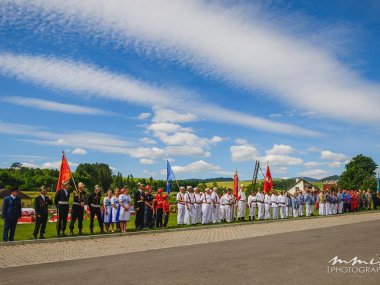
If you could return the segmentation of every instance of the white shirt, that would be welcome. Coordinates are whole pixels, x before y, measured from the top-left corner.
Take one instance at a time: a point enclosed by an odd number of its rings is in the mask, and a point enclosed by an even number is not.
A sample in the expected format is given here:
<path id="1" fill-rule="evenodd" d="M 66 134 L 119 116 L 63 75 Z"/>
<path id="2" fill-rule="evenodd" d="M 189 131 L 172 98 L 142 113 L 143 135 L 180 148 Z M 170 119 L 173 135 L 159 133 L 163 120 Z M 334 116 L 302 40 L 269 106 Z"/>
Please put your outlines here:
<path id="1" fill-rule="evenodd" d="M 250 195 L 248 197 L 248 207 L 256 207 L 256 196 Z"/>
<path id="2" fill-rule="evenodd" d="M 264 197 L 263 193 L 258 193 L 257 192 L 256 197 L 257 202 L 259 202 L 263 203 L 264 201 Z"/>
<path id="3" fill-rule="evenodd" d="M 271 197 L 267 194 L 265 194 L 264 201 L 266 204 L 270 204 L 271 202 Z"/>
<path id="4" fill-rule="evenodd" d="M 183 203 L 184 201 L 184 194 L 180 192 L 178 193 L 177 194 L 176 199 L 178 203 Z"/>
<path id="5" fill-rule="evenodd" d="M 217 193 L 216 192 L 212 192 L 211 196 L 212 198 L 213 204 L 219 204 L 220 200 L 220 199 Z"/>
<path id="6" fill-rule="evenodd" d="M 271 197 L 272 208 L 273 207 L 278 207 L 278 197 L 276 195 L 272 194 Z"/>
<path id="7" fill-rule="evenodd" d="M 246 201 L 246 195 L 244 191 L 240 191 L 239 195 L 240 197 L 240 201 L 243 201 L 241 202 Z"/>
<path id="8" fill-rule="evenodd" d="M 195 199 L 195 194 L 193 193 L 188 192 L 184 194 L 185 198 L 186 199 L 184 199 L 186 203 L 190 203 L 192 204 L 194 203 L 196 198 Z"/>
<path id="9" fill-rule="evenodd" d="M 204 195 L 202 197 L 202 202 L 206 204 L 211 204 L 212 200 L 212 195 L 210 194 L 204 193 Z"/>
<path id="10" fill-rule="evenodd" d="M 286 197 L 280 194 L 278 197 L 278 202 L 282 204 L 280 205 L 278 205 L 284 207 L 286 202 Z"/>

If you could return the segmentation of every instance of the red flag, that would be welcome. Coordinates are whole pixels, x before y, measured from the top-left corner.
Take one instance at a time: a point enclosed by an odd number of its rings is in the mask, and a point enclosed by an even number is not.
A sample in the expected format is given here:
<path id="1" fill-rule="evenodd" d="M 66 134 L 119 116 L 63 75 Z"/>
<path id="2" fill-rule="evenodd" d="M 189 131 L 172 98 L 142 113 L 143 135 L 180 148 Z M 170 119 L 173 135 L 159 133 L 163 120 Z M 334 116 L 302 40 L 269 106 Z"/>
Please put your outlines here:
<path id="1" fill-rule="evenodd" d="M 272 190 L 273 186 L 273 182 L 270 170 L 269 165 L 267 167 L 265 180 L 264 183 L 264 192 L 269 194 L 270 190 Z"/>
<path id="2" fill-rule="evenodd" d="M 71 172 L 69 165 L 65 156 L 64 151 L 62 155 L 62 160 L 60 169 L 58 183 L 56 189 L 57 192 L 60 189 L 62 181 L 69 181 L 72 175 Z"/>
<path id="3" fill-rule="evenodd" d="M 239 180 L 237 172 L 237 170 L 234 175 L 234 196 L 237 197 L 238 197 L 238 186 Z"/>

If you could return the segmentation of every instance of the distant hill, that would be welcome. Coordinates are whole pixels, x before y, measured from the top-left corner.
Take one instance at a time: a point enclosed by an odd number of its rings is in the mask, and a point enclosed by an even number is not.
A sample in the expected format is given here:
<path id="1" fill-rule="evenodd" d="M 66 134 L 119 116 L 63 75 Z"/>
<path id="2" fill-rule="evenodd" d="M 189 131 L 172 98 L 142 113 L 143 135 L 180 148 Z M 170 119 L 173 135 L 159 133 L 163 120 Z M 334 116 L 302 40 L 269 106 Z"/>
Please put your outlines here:
<path id="1" fill-rule="evenodd" d="M 290 178 L 293 180 L 300 179 L 302 178 L 306 180 L 306 181 L 313 182 L 318 182 L 321 180 L 309 177 L 296 177 L 294 178 Z"/>
<path id="2" fill-rule="evenodd" d="M 319 181 L 321 182 L 335 180 L 333 181 L 339 180 L 340 176 L 338 175 L 331 175 L 333 176 L 329 176 L 322 179 Z"/>

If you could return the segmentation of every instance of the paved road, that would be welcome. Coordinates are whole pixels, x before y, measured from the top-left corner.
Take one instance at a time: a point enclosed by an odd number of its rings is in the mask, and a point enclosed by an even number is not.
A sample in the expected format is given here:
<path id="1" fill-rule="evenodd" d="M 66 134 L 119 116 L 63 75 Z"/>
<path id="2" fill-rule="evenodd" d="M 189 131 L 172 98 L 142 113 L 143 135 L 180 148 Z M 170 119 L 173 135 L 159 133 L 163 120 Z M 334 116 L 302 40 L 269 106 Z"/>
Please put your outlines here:
<path id="1" fill-rule="evenodd" d="M 78 260 L 0 269 L 0 284 L 119 284 L 180 284 L 309 284 L 379 284 L 380 273 L 355 274 L 351 273 L 339 273 L 327 274 L 328 261 L 337 255 L 341 258 L 351 259 L 356 256 L 364 260 L 375 258 L 380 259 L 380 220 L 317 229 L 269 235 L 265 236 L 195 245 L 139 252 Z"/>

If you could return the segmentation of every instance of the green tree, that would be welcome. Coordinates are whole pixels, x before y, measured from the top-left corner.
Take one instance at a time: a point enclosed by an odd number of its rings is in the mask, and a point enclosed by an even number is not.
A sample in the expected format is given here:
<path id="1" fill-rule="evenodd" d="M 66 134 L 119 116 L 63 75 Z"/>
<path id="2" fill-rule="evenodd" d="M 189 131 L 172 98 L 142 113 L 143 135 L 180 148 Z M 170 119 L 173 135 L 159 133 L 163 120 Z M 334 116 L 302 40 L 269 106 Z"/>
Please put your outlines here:
<path id="1" fill-rule="evenodd" d="M 360 154 L 355 157 L 346 165 L 345 170 L 341 175 L 338 183 L 340 188 L 352 190 L 350 189 L 364 189 L 368 188 L 373 189 L 376 187 L 376 174 L 375 170 L 377 169 L 377 165 L 372 158 Z"/>
<path id="2" fill-rule="evenodd" d="M 92 190 L 96 184 L 101 186 L 103 190 L 109 189 L 111 184 L 113 181 L 112 175 L 112 171 L 108 165 L 103 163 L 97 163 L 93 164 L 86 163 L 82 164 L 79 164 L 75 172 L 74 176 L 77 182 L 77 183 L 82 182 L 85 184 L 88 190 Z"/>

